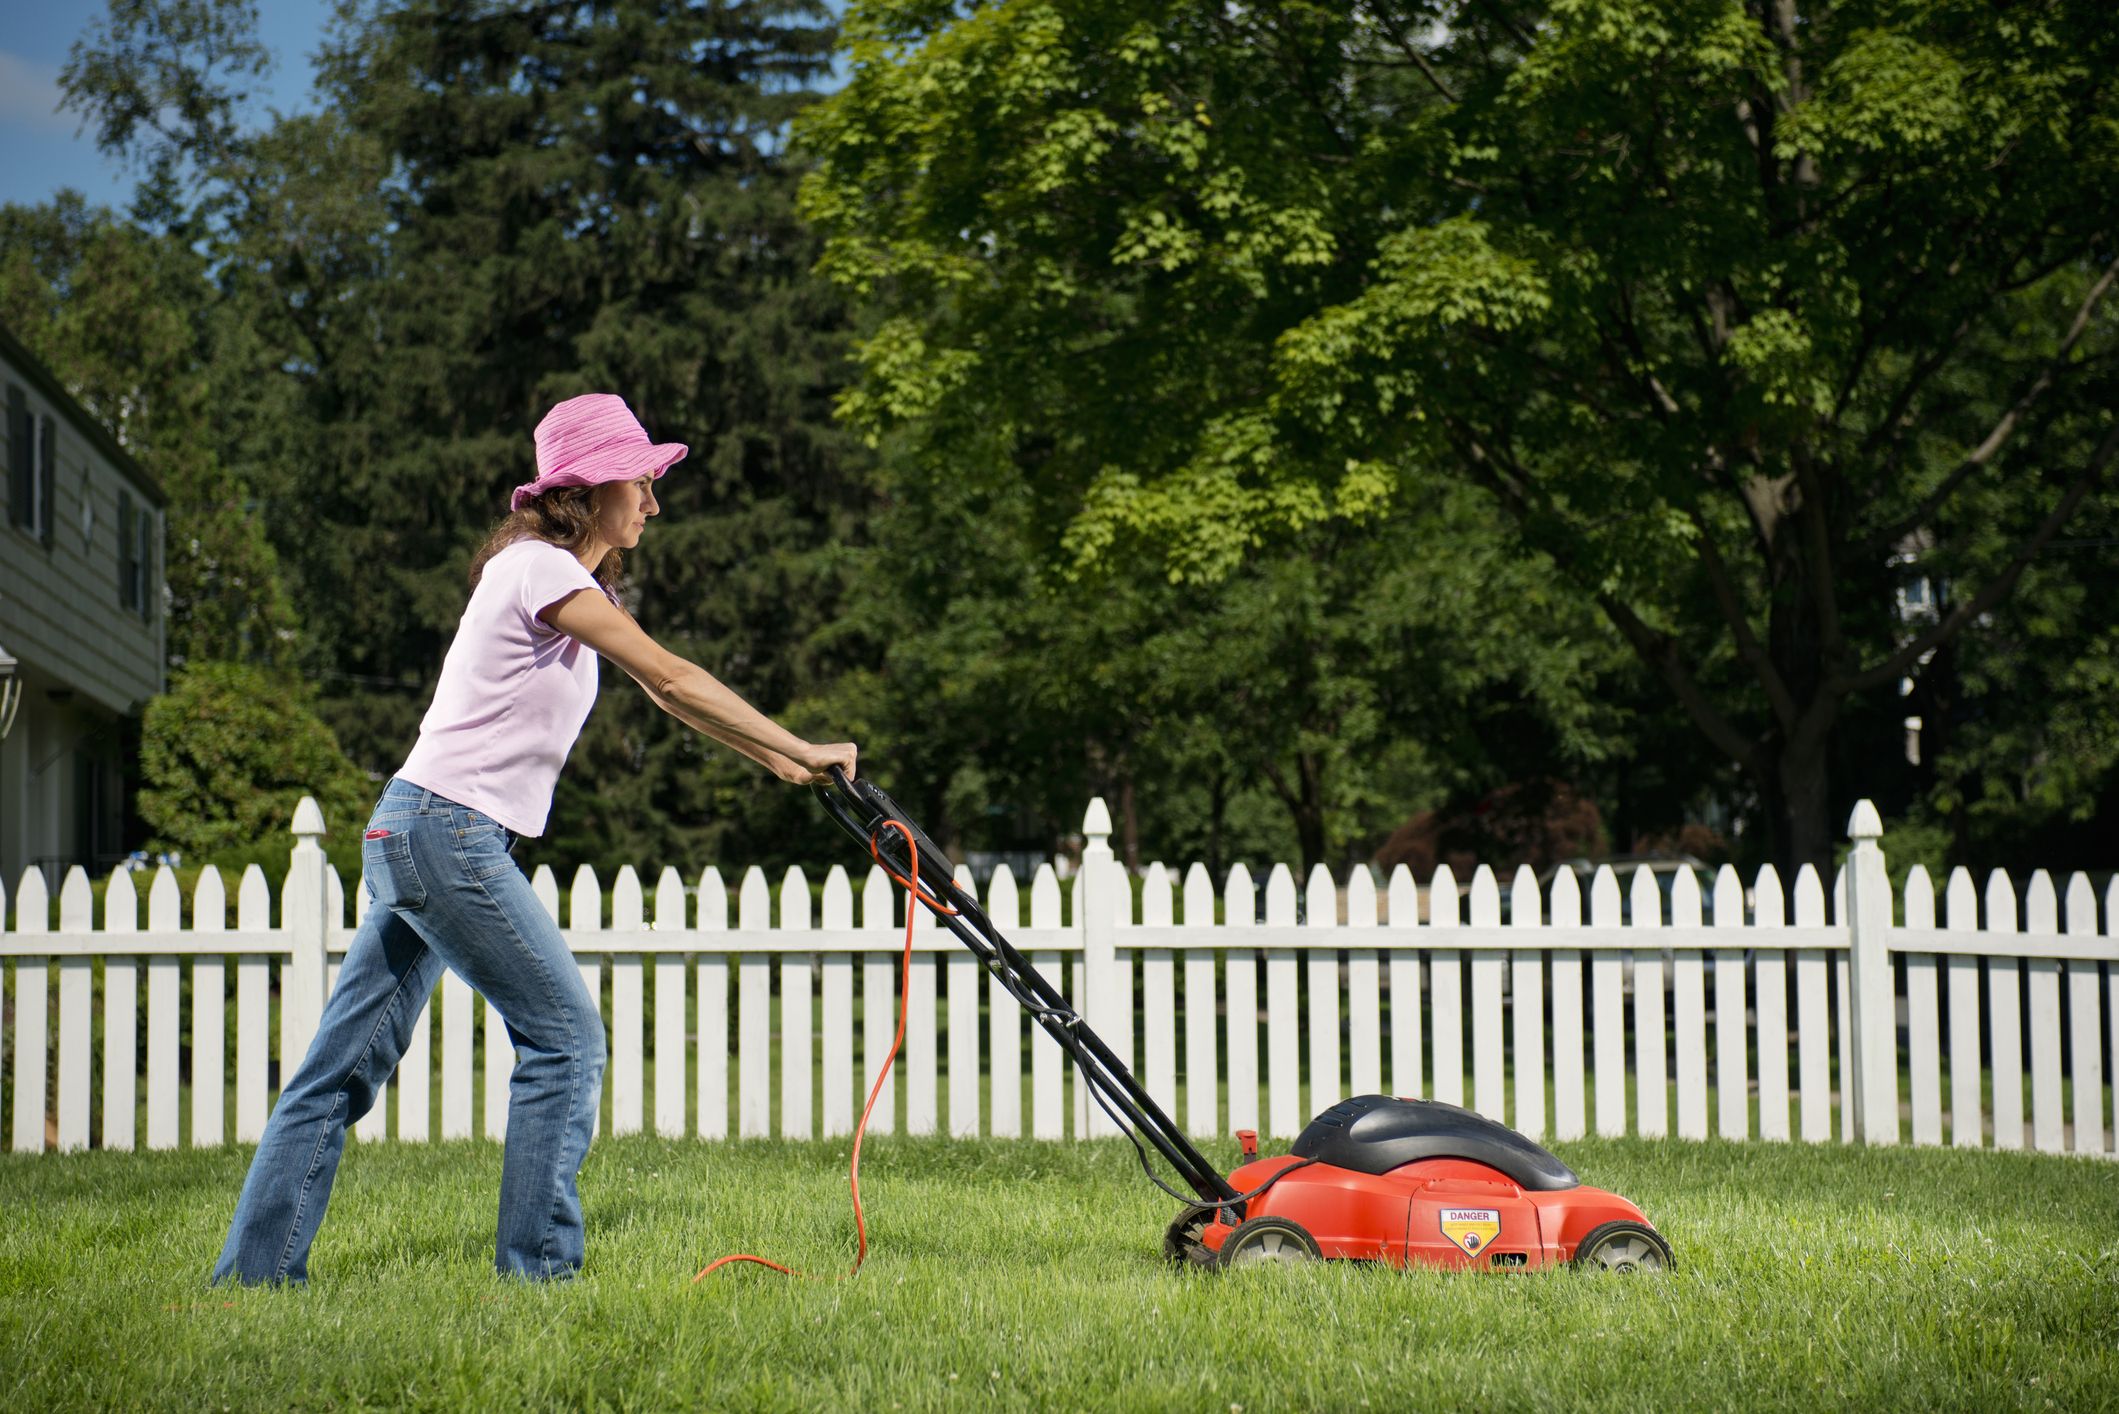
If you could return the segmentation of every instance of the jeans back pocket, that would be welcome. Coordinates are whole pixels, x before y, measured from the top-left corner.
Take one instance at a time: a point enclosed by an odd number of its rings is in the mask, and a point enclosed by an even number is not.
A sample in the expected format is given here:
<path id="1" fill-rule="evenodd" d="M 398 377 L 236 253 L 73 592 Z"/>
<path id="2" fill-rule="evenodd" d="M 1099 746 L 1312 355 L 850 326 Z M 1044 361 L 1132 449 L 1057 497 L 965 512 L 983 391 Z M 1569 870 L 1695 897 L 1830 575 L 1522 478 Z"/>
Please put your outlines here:
<path id="1" fill-rule="evenodd" d="M 382 834 L 371 833 L 363 842 L 363 866 L 370 892 L 375 901 L 397 911 L 414 911 L 422 908 L 426 900 L 425 888 L 414 863 L 409 829 L 397 828 Z"/>

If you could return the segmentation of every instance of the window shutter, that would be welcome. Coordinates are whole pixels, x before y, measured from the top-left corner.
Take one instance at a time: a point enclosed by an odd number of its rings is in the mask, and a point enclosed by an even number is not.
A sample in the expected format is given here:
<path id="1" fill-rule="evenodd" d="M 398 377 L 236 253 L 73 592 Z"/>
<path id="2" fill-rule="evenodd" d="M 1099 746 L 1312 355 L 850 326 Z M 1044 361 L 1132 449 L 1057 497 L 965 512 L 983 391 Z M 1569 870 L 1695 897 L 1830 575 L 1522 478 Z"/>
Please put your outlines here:
<path id="1" fill-rule="evenodd" d="M 156 530 L 157 522 L 152 510 L 143 506 L 138 517 L 140 545 L 137 557 L 141 584 L 140 605 L 142 618 L 151 622 L 154 618 L 160 596 L 155 564 L 157 544 Z"/>
<path id="2" fill-rule="evenodd" d="M 52 538 L 55 519 L 54 505 L 56 458 L 56 430 L 54 418 L 46 414 L 41 420 L 41 431 L 39 463 L 37 468 L 39 493 L 37 497 L 38 523 L 35 528 L 37 534 L 48 543 Z"/>
<path id="3" fill-rule="evenodd" d="M 23 388 L 10 384 L 7 390 L 7 426 L 10 474 L 10 520 L 17 525 L 27 525 L 30 512 L 32 457 L 30 418 Z"/>
<path id="4" fill-rule="evenodd" d="M 118 498 L 117 544 L 119 549 L 118 598 L 121 608 L 131 609 L 137 606 L 133 602 L 135 583 L 133 572 L 134 538 L 133 522 L 134 518 L 133 502 L 130 493 L 121 488 Z"/>

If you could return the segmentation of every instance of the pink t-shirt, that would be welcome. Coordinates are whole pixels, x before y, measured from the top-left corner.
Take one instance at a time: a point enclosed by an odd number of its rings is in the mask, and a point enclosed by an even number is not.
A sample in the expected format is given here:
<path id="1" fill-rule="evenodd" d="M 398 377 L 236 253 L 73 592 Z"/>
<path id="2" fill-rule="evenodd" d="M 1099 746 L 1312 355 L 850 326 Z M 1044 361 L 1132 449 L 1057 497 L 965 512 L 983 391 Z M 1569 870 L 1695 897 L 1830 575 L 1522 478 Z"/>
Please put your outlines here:
<path id="1" fill-rule="evenodd" d="M 593 649 L 539 621 L 536 613 L 581 589 L 604 592 L 589 570 L 565 548 L 532 538 L 515 541 L 487 561 L 445 658 L 439 683 L 416 743 L 397 776 L 486 814 L 520 836 L 540 836 L 544 830 L 557 777 L 597 696 L 599 659 Z"/>

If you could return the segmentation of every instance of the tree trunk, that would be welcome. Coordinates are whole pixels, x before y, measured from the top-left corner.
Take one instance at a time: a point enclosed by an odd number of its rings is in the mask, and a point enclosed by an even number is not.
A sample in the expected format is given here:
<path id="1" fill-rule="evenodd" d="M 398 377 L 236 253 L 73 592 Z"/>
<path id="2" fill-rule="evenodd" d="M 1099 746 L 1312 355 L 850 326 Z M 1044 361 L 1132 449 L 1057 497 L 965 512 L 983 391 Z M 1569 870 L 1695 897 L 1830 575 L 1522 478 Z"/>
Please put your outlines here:
<path id="1" fill-rule="evenodd" d="M 1305 753 L 1298 756 L 1300 794 L 1295 816 L 1303 862 L 1303 879 L 1298 881 L 1298 889 L 1318 864 L 1324 861 L 1326 850 L 1325 833 L 1321 795 L 1321 772 L 1319 760 L 1312 754 Z"/>
<path id="2" fill-rule="evenodd" d="M 1776 764 L 1782 837 L 1775 852 L 1780 866 L 1786 870 L 1783 885 L 1792 885 L 1795 872 L 1805 863 L 1815 866 L 1828 890 L 1831 883 L 1837 831 L 1833 821 L 1826 738 L 1809 745 L 1784 747 Z"/>

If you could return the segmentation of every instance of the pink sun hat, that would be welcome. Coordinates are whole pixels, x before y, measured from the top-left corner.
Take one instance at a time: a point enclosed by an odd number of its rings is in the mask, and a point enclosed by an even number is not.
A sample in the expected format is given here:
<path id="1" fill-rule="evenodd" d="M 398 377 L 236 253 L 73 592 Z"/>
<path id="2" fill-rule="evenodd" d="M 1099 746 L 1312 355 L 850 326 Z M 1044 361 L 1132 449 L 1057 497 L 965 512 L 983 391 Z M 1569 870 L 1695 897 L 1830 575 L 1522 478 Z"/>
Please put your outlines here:
<path id="1" fill-rule="evenodd" d="M 686 443 L 654 444 L 621 396 L 597 393 L 578 396 L 555 405 L 537 425 L 534 436 L 538 471 L 536 479 L 513 490 L 510 509 L 519 509 L 529 500 L 556 487 L 587 486 L 616 481 L 629 481 L 649 472 L 658 478 L 689 453 Z"/>

